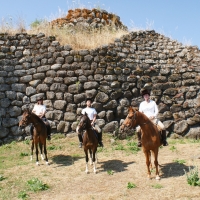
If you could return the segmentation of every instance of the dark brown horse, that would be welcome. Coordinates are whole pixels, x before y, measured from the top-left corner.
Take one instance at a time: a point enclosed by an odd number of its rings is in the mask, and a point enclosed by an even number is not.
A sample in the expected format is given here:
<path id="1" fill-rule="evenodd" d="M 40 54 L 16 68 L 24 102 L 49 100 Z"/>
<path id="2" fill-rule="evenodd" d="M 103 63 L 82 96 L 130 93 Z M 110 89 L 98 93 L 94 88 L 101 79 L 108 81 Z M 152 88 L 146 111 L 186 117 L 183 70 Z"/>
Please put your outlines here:
<path id="1" fill-rule="evenodd" d="M 150 119 L 144 114 L 140 112 L 136 109 L 131 107 L 129 107 L 128 114 L 122 125 L 120 127 L 121 132 L 127 128 L 135 128 L 138 124 L 141 128 L 141 139 L 143 151 L 145 155 L 146 159 L 146 163 L 148 172 L 148 177 L 151 178 L 150 165 L 151 167 L 151 152 L 153 153 L 154 157 L 154 162 L 156 169 L 156 179 L 158 180 L 160 179 L 159 175 L 158 166 L 158 155 L 159 147 L 162 145 L 159 131 L 156 125 L 152 123 Z"/>
<path id="2" fill-rule="evenodd" d="M 84 114 L 86 115 L 82 115 L 79 123 L 77 129 L 79 132 L 83 133 L 83 145 L 86 158 L 86 168 L 85 172 L 88 173 L 88 159 L 89 161 L 88 152 L 89 150 L 90 154 L 90 159 L 91 157 L 90 164 L 94 163 L 93 164 L 93 170 L 95 174 L 96 172 L 96 166 L 95 162 L 97 159 L 97 155 L 96 155 L 98 144 L 97 134 L 94 130 L 91 125 L 91 122 L 86 113 Z"/>
<path id="3" fill-rule="evenodd" d="M 27 109 L 23 113 L 21 121 L 19 123 L 19 127 L 21 127 L 29 125 L 31 122 L 34 126 L 33 133 L 33 137 L 31 149 L 31 159 L 32 161 L 34 147 L 35 145 L 36 151 L 36 164 L 39 165 L 38 154 L 38 143 L 39 145 L 41 156 L 41 157 L 44 161 L 43 154 L 43 150 L 44 148 L 45 160 L 47 165 L 48 165 L 48 161 L 47 154 L 46 146 L 47 130 L 45 123 L 36 115 Z"/>

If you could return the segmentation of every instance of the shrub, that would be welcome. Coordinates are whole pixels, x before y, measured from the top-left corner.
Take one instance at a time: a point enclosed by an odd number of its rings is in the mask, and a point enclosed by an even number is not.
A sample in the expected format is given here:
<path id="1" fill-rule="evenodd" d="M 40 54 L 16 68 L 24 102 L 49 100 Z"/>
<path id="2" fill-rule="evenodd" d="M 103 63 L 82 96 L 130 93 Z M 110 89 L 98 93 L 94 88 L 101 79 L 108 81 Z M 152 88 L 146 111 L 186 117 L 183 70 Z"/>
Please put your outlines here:
<path id="1" fill-rule="evenodd" d="M 187 179 L 187 183 L 192 186 L 200 186 L 200 182 L 198 174 L 198 167 L 194 167 L 192 170 L 189 166 L 189 172 L 187 173 L 185 172 Z"/>
<path id="2" fill-rule="evenodd" d="M 27 182 L 29 186 L 30 190 L 35 192 L 43 190 L 46 190 L 50 187 L 46 184 L 45 184 L 37 178 L 33 178 Z"/>

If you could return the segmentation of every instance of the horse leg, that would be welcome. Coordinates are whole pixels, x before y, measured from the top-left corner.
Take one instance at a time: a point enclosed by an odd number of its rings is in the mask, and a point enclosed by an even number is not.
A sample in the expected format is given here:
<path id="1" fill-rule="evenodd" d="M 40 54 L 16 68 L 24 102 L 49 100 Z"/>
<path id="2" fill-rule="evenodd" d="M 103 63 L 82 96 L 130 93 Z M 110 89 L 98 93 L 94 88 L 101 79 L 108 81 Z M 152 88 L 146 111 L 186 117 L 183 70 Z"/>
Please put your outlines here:
<path id="1" fill-rule="evenodd" d="M 36 152 L 36 165 L 40 166 L 39 165 L 39 161 L 38 156 L 39 151 L 38 150 L 38 143 L 36 144 L 35 142 Z"/>
<path id="2" fill-rule="evenodd" d="M 93 170 L 96 175 L 96 169 L 95 156 L 97 149 L 93 149 Z"/>
<path id="3" fill-rule="evenodd" d="M 160 180 L 159 172 L 158 167 L 158 149 L 157 149 L 153 151 L 154 157 L 154 162 L 156 170 L 156 180 Z"/>
<path id="4" fill-rule="evenodd" d="M 49 165 L 48 161 L 47 152 L 46 145 L 46 141 L 44 144 L 44 151 L 46 163 L 46 165 Z"/>
<path id="5" fill-rule="evenodd" d="M 86 168 L 85 172 L 88 173 L 88 159 L 89 161 L 88 154 L 88 150 L 86 149 L 84 149 L 85 154 L 86 158 Z"/>
<path id="6" fill-rule="evenodd" d="M 146 158 L 146 164 L 147 168 L 148 178 L 151 179 L 150 165 L 151 161 L 150 163 L 149 154 L 149 150 L 143 150 Z"/>
<path id="7" fill-rule="evenodd" d="M 32 140 L 31 149 L 31 153 L 30 160 L 32 161 L 33 160 L 33 156 L 34 144 L 34 140 Z"/>
<path id="8" fill-rule="evenodd" d="M 42 149 L 43 146 L 41 142 L 40 141 L 39 146 L 41 155 L 41 159 L 44 160 Z"/>
<path id="9" fill-rule="evenodd" d="M 90 157 L 90 165 L 92 165 L 92 160 L 93 158 L 91 149 L 89 149 Z"/>

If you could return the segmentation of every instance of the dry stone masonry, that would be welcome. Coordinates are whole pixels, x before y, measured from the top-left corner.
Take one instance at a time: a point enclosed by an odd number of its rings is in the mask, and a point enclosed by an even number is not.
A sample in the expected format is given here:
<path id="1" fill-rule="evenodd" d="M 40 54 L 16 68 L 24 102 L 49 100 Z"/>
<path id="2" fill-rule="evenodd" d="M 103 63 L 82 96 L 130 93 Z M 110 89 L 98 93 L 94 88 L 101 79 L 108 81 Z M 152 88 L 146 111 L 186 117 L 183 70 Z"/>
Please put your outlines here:
<path id="1" fill-rule="evenodd" d="M 159 117 L 164 123 L 168 132 L 175 136 L 179 137 L 183 136 L 195 138 L 199 138 L 200 130 L 200 95 L 199 91 L 200 75 L 200 53 L 198 47 L 186 47 L 181 44 L 153 31 L 143 31 L 139 32 L 132 32 L 116 40 L 113 44 L 104 45 L 98 48 L 90 50 L 84 49 L 78 51 L 73 49 L 68 45 L 62 46 L 56 41 L 54 37 L 46 37 L 41 33 L 37 35 L 17 34 L 13 36 L 5 34 L 0 34 L 0 141 L 1 143 L 16 139 L 24 139 L 25 133 L 18 129 L 18 123 L 24 108 L 33 106 L 38 96 L 43 96 L 48 110 L 46 116 L 50 121 L 54 133 L 63 133 L 67 134 L 75 130 L 81 111 L 85 105 L 84 101 L 86 97 L 90 97 L 94 99 L 93 107 L 98 111 L 98 116 L 97 123 L 104 133 L 114 132 L 119 126 L 120 121 L 126 117 L 128 107 L 131 106 L 137 107 L 142 100 L 140 93 L 141 88 L 150 89 L 152 98 L 157 102 L 159 109 Z"/>

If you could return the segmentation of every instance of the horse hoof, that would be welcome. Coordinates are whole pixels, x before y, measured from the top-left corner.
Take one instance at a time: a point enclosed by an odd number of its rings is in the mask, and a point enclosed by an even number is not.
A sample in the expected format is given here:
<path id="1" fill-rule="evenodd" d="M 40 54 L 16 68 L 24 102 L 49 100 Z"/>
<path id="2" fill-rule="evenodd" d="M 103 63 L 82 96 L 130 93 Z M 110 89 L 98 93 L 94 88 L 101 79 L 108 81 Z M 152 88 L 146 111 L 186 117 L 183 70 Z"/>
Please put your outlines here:
<path id="1" fill-rule="evenodd" d="M 156 176 L 156 180 L 160 180 L 160 177 L 158 176 Z"/>
<path id="2" fill-rule="evenodd" d="M 36 165 L 39 166 L 40 165 L 39 162 L 36 162 Z"/>
<path id="3" fill-rule="evenodd" d="M 88 171 L 85 171 L 86 174 L 88 174 Z"/>
<path id="4" fill-rule="evenodd" d="M 95 174 L 98 172 L 94 171 L 94 175 Z"/>
<path id="5" fill-rule="evenodd" d="M 49 165 L 48 161 L 47 163 L 46 161 L 46 165 Z"/>

